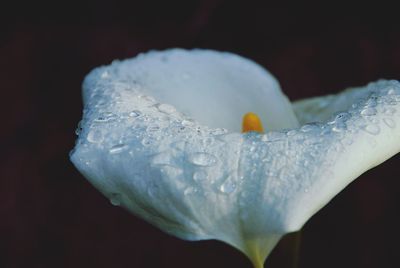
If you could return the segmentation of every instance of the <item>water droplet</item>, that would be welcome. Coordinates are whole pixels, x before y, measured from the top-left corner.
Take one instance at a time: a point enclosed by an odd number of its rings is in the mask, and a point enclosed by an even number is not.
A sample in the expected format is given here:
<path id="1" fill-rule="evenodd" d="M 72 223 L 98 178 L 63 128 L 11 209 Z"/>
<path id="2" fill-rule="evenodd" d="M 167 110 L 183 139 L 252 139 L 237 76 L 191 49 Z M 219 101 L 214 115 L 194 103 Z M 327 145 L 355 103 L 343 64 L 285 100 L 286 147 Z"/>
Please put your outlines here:
<path id="1" fill-rule="evenodd" d="M 144 146 L 150 146 L 152 143 L 151 139 L 145 137 L 145 138 L 142 139 L 141 144 Z"/>
<path id="2" fill-rule="evenodd" d="M 104 79 L 108 78 L 110 75 L 108 71 L 104 71 L 101 75 L 101 78 Z"/>
<path id="3" fill-rule="evenodd" d="M 128 145 L 122 144 L 118 144 L 113 146 L 109 149 L 109 153 L 112 154 L 118 154 L 128 149 L 129 147 Z"/>
<path id="4" fill-rule="evenodd" d="M 349 113 L 345 112 L 341 112 L 337 114 L 336 113 L 335 120 L 337 122 L 344 122 L 348 120 L 351 116 Z"/>
<path id="5" fill-rule="evenodd" d="M 307 125 L 302 126 L 300 130 L 303 132 L 308 133 L 306 132 L 311 132 L 319 130 L 320 127 L 319 126 L 317 123 L 308 123 L 310 124 L 305 124 Z"/>
<path id="6" fill-rule="evenodd" d="M 370 108 L 378 106 L 377 105 L 377 99 L 378 99 L 376 95 L 372 94 L 368 100 L 366 102 L 365 106 Z"/>
<path id="7" fill-rule="evenodd" d="M 395 89 L 391 88 L 388 90 L 388 95 L 395 95 L 396 93 Z"/>
<path id="8" fill-rule="evenodd" d="M 297 130 L 291 130 L 287 131 L 286 135 L 290 137 L 291 136 L 295 136 L 297 134 Z"/>
<path id="9" fill-rule="evenodd" d="M 155 125 L 149 125 L 146 129 L 147 132 L 155 132 L 159 130 L 160 130 L 160 126 L 153 124 Z"/>
<path id="10" fill-rule="evenodd" d="M 394 120 L 390 118 L 384 118 L 383 121 L 388 127 L 393 128 L 397 125 L 396 124 Z"/>
<path id="11" fill-rule="evenodd" d="M 141 99 L 143 104 L 145 104 L 149 106 L 155 103 L 156 102 L 154 98 L 150 96 L 146 95 L 140 95 L 137 97 Z"/>
<path id="12" fill-rule="evenodd" d="M 190 155 L 188 159 L 192 164 L 200 166 L 212 166 L 216 164 L 217 160 L 218 159 L 214 156 L 210 154 L 206 153 L 195 153 L 191 155 Z"/>
<path id="13" fill-rule="evenodd" d="M 110 197 L 110 203 L 115 206 L 120 206 L 121 204 L 121 194 L 117 193 L 112 193 Z"/>
<path id="14" fill-rule="evenodd" d="M 342 132 L 346 130 L 347 128 L 346 124 L 342 123 L 336 123 L 334 126 L 333 124 L 332 131 L 337 132 Z"/>
<path id="15" fill-rule="evenodd" d="M 226 133 L 227 133 L 227 129 L 223 128 L 215 128 L 217 129 L 212 129 L 210 132 L 211 135 L 222 135 Z"/>
<path id="16" fill-rule="evenodd" d="M 98 129 L 91 129 L 88 134 L 87 136 L 87 140 L 92 143 L 101 143 L 103 140 L 104 139 L 102 131 L 101 131 Z"/>
<path id="17" fill-rule="evenodd" d="M 372 116 L 377 114 L 377 110 L 374 108 L 365 108 L 361 111 L 361 115 L 366 116 Z"/>
<path id="18" fill-rule="evenodd" d="M 82 131 L 82 120 L 80 121 L 79 122 L 75 131 L 75 133 L 78 137 Z"/>
<path id="19" fill-rule="evenodd" d="M 374 124 L 368 124 L 370 125 L 365 125 L 363 128 L 363 130 L 370 134 L 375 135 L 379 134 L 380 130 L 380 127 L 378 125 Z"/>
<path id="20" fill-rule="evenodd" d="M 228 178 L 219 188 L 222 193 L 229 194 L 233 193 L 236 189 L 236 183 L 233 182 L 229 176 Z"/>
<path id="21" fill-rule="evenodd" d="M 174 108 L 172 105 L 166 104 L 161 104 L 157 106 L 159 111 L 167 114 L 171 114 L 176 112 L 175 106 Z"/>
<path id="22" fill-rule="evenodd" d="M 197 181 L 195 182 L 200 182 L 204 181 L 208 179 L 208 173 L 202 170 L 198 171 L 196 171 L 193 175 L 193 180 Z"/>
<path id="23" fill-rule="evenodd" d="M 263 142 L 267 142 L 268 140 L 268 136 L 264 134 L 262 134 L 261 137 L 261 141 Z"/>
<path id="24" fill-rule="evenodd" d="M 101 123 L 113 121 L 117 119 L 119 117 L 116 114 L 112 113 L 107 113 L 105 114 L 101 116 L 100 116 L 94 120 L 96 122 Z"/>
<path id="25" fill-rule="evenodd" d="M 69 152 L 69 157 L 71 158 L 74 153 L 75 153 L 76 149 L 75 148 L 73 149 Z"/>
<path id="26" fill-rule="evenodd" d="M 141 116 L 142 113 L 141 112 L 137 110 L 134 110 L 130 112 L 129 115 L 131 117 L 136 118 L 140 116 Z"/>
<path id="27" fill-rule="evenodd" d="M 184 191 L 184 195 L 189 195 L 197 192 L 197 189 L 193 187 L 187 187 Z"/>
<path id="28" fill-rule="evenodd" d="M 189 119 L 185 119 L 180 123 L 184 126 L 188 126 L 186 127 L 193 126 L 194 124 L 193 120 Z"/>
<path id="29" fill-rule="evenodd" d="M 269 132 L 267 135 L 267 140 L 271 142 L 283 140 L 287 139 L 286 138 L 286 137 L 285 133 L 279 132 Z"/>

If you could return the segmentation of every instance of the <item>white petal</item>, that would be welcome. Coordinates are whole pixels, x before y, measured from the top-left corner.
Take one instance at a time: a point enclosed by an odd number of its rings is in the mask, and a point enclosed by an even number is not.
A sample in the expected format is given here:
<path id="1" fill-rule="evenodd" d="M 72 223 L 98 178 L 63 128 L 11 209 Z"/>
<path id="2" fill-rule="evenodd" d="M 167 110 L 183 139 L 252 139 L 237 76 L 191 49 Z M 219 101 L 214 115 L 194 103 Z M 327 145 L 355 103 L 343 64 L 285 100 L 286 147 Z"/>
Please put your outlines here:
<path id="1" fill-rule="evenodd" d="M 249 256 L 256 265 L 260 265 L 283 234 L 300 229 L 308 219 L 351 181 L 370 168 L 380 163 L 400 150 L 400 124 L 399 115 L 400 87 L 397 82 L 383 82 L 372 84 L 366 89 L 357 89 L 351 96 L 365 97 L 356 101 L 357 105 L 324 124 L 305 125 L 301 128 L 282 132 L 271 132 L 265 135 L 232 133 L 224 134 L 222 130 L 210 128 L 191 120 L 181 113 L 142 94 L 146 91 L 147 84 L 138 79 L 139 85 L 127 77 L 128 70 L 133 70 L 136 65 L 130 61 L 95 70 L 87 78 L 84 85 L 84 96 L 85 108 L 81 132 L 71 159 L 78 169 L 115 204 L 119 204 L 167 232 L 185 239 L 220 239 L 240 249 Z M 375 113 L 366 114 L 365 109 L 375 109 Z M 151 70 L 145 68 L 147 76 Z M 185 54 L 189 52 L 176 51 Z"/>
<path id="2" fill-rule="evenodd" d="M 294 103 L 294 109 L 301 123 L 310 122 L 321 122 L 304 125 L 298 133 L 316 131 L 312 140 L 301 141 L 293 151 L 297 151 L 296 157 L 305 161 L 309 167 L 308 171 L 304 166 L 304 174 L 298 175 L 303 178 L 300 184 L 302 188 L 307 190 L 307 194 L 303 195 L 304 200 L 293 204 L 292 215 L 287 214 L 288 229 L 297 230 L 302 224 L 348 184 L 364 172 L 378 165 L 400 151 L 400 85 L 398 81 L 386 81 L 382 80 L 363 87 L 349 89 L 339 94 L 303 100 Z M 310 148 L 300 148 L 303 142 L 313 142 L 305 146 Z"/>
<path id="3" fill-rule="evenodd" d="M 307 123 L 316 122 L 325 122 L 334 114 L 342 111 L 346 111 L 350 109 L 352 105 L 363 98 L 367 97 L 368 92 L 364 91 L 364 87 L 360 87 L 356 88 L 349 88 L 338 94 L 329 95 L 298 100 L 293 102 L 292 106 L 299 121 L 302 125 Z"/>
<path id="4" fill-rule="evenodd" d="M 133 59 L 124 61 L 108 68 L 108 72 L 113 72 L 120 79 L 138 82 L 142 93 L 156 98 L 159 102 L 173 105 L 176 109 L 208 127 L 225 128 L 231 131 L 240 132 L 242 116 L 248 112 L 257 113 L 261 118 L 267 130 L 274 130 L 286 128 L 297 127 L 298 123 L 287 98 L 282 92 L 278 83 L 274 77 L 260 66 L 249 60 L 233 54 L 206 50 L 194 50 L 188 51 L 180 49 L 173 49 L 162 52 L 152 52 L 144 54 Z"/>

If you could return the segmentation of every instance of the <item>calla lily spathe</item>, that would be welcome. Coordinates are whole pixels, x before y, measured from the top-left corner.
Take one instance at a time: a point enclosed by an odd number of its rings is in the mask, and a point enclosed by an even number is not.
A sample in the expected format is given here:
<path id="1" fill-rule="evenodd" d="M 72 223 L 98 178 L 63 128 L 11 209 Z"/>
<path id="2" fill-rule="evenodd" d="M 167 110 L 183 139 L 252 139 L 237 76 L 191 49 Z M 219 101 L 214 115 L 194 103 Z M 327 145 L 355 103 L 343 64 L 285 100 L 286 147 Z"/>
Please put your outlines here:
<path id="1" fill-rule="evenodd" d="M 278 83 L 267 71 L 253 62 L 236 55 L 206 50 L 190 50 L 173 49 L 161 52 L 150 52 L 131 59 L 95 69 L 86 77 L 83 87 L 84 112 L 77 144 L 71 154 L 71 160 L 87 179 L 116 205 L 120 205 L 168 233 L 186 240 L 219 239 L 237 248 L 251 259 L 255 267 L 261 267 L 271 250 L 284 234 L 301 229 L 305 222 L 353 180 L 369 169 L 381 163 L 400 151 L 400 84 L 396 81 L 379 81 L 360 88 L 349 89 L 339 94 L 297 101 L 291 104 L 281 91 Z M 240 133 L 242 115 L 250 111 L 257 113 L 264 123 L 266 134 Z"/>

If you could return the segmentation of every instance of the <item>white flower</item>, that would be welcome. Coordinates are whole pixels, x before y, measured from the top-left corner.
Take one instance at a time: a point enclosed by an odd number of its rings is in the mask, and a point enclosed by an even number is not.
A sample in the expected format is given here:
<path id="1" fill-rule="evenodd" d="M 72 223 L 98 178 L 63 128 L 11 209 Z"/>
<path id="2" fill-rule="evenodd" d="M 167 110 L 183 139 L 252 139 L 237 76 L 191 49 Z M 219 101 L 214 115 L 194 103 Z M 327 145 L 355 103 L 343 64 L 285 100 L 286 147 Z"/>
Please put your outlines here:
<path id="1" fill-rule="evenodd" d="M 261 267 L 271 250 L 284 234 L 299 230 L 306 221 L 347 185 L 365 171 L 379 164 L 400 151 L 400 84 L 396 81 L 380 81 L 364 87 L 347 90 L 337 95 L 301 100 L 291 104 L 281 91 L 278 83 L 269 73 L 253 62 L 236 55 L 205 50 L 191 50 L 174 49 L 162 52 L 150 52 L 131 59 L 95 69 L 86 77 L 83 87 L 84 113 L 79 137 L 75 148 L 71 154 L 71 160 L 84 176 L 116 205 L 120 205 L 166 232 L 187 240 L 218 239 L 238 248 L 248 256 L 256 267 Z M 246 112 L 256 112 L 263 121 L 266 134 L 240 133 L 241 119 Z"/>

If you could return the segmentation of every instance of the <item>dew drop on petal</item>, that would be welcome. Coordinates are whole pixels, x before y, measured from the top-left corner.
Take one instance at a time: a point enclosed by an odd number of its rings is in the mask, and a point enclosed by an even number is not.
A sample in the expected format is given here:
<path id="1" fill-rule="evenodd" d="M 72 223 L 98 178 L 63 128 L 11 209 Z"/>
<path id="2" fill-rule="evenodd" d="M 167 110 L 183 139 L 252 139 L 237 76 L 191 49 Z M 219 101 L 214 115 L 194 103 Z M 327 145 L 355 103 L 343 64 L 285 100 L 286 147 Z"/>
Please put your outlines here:
<path id="1" fill-rule="evenodd" d="M 197 192 L 197 189 L 193 187 L 187 187 L 184 191 L 184 195 L 189 195 Z"/>
<path id="2" fill-rule="evenodd" d="M 390 118 L 384 118 L 383 121 L 388 127 L 393 128 L 397 125 L 396 124 L 394 120 Z"/>
<path id="3" fill-rule="evenodd" d="M 376 107 L 377 105 L 377 99 L 376 101 L 377 97 L 373 95 L 367 100 L 366 105 L 366 107 L 369 108 Z"/>
<path id="4" fill-rule="evenodd" d="M 389 95 L 395 95 L 396 92 L 395 91 L 393 88 L 390 88 L 387 93 Z"/>
<path id="5" fill-rule="evenodd" d="M 76 150 L 76 147 L 72 149 L 69 153 L 69 154 L 70 159 L 75 152 Z"/>
<path id="6" fill-rule="evenodd" d="M 128 145 L 122 144 L 118 144 L 113 146 L 109 149 L 109 153 L 112 154 L 118 154 L 128 149 L 129 147 Z"/>
<path id="7" fill-rule="evenodd" d="M 210 131 L 211 136 L 212 135 L 222 135 L 227 133 L 228 132 L 227 129 L 223 128 L 217 128 Z"/>
<path id="8" fill-rule="evenodd" d="M 317 125 L 319 124 L 314 123 L 310 123 L 308 124 L 307 124 L 301 127 L 300 130 L 301 131 L 305 133 L 317 131 L 321 128 Z"/>
<path id="9" fill-rule="evenodd" d="M 290 137 L 291 136 L 295 136 L 297 134 L 297 130 L 290 130 L 286 132 L 286 135 Z"/>
<path id="10" fill-rule="evenodd" d="M 142 139 L 141 144 L 144 146 L 150 146 L 152 143 L 151 139 L 145 137 L 145 138 Z"/>
<path id="11" fill-rule="evenodd" d="M 347 128 L 346 124 L 342 123 L 336 123 L 334 126 L 333 124 L 332 131 L 337 132 L 342 132 L 346 130 Z"/>
<path id="12" fill-rule="evenodd" d="M 79 121 L 78 125 L 75 131 L 75 133 L 78 137 L 82 131 L 82 121 L 83 120 Z"/>
<path id="13" fill-rule="evenodd" d="M 136 118 L 140 116 L 141 116 L 142 113 L 141 112 L 137 110 L 134 110 L 130 112 L 129 115 L 131 117 Z"/>
<path id="14" fill-rule="evenodd" d="M 340 123 L 344 123 L 352 116 L 347 112 L 341 112 L 337 114 L 336 114 L 335 118 L 335 122 Z"/>
<path id="15" fill-rule="evenodd" d="M 185 120 L 182 120 L 181 124 L 183 125 L 181 126 L 189 127 L 194 125 L 194 124 L 193 120 L 188 119 L 183 119 Z"/>
<path id="16" fill-rule="evenodd" d="M 365 125 L 362 129 L 368 133 L 374 135 L 380 134 L 379 133 L 380 131 L 380 127 L 378 125 L 374 124 L 367 124 L 369 125 Z"/>
<path id="17" fill-rule="evenodd" d="M 146 95 L 139 95 L 138 98 L 140 98 L 142 100 L 142 104 L 145 104 L 146 106 L 150 106 L 156 102 L 154 98 L 150 96 Z"/>
<path id="18" fill-rule="evenodd" d="M 201 182 L 207 180 L 208 176 L 207 172 L 206 172 L 202 170 L 198 170 L 200 171 L 196 171 L 193 175 L 193 180 L 197 182 Z"/>
<path id="19" fill-rule="evenodd" d="M 233 193 L 236 189 L 236 183 L 234 182 L 229 178 L 219 187 L 221 188 L 219 188 L 222 193 L 228 194 Z"/>
<path id="20" fill-rule="evenodd" d="M 107 113 L 105 114 L 101 116 L 100 116 L 94 120 L 95 122 L 99 123 L 103 123 L 113 121 L 117 119 L 119 117 L 116 114 L 112 113 Z"/>
<path id="21" fill-rule="evenodd" d="M 372 116 L 377 114 L 377 110 L 375 108 L 367 107 L 369 108 L 365 108 L 361 111 L 361 115 L 366 116 Z"/>
<path id="22" fill-rule="evenodd" d="M 215 165 L 217 161 L 216 157 L 210 154 L 206 153 L 193 153 L 195 154 L 190 155 L 188 159 L 192 164 L 199 166 L 211 166 Z"/>
<path id="23" fill-rule="evenodd" d="M 103 140 L 104 139 L 102 131 L 101 131 L 98 129 L 93 129 L 91 130 L 90 130 L 87 136 L 87 140 L 92 143 L 101 143 Z"/>
<path id="24" fill-rule="evenodd" d="M 152 125 L 149 125 L 146 129 L 147 132 L 155 132 L 159 130 L 160 130 L 160 126 L 156 124 Z"/>
<path id="25" fill-rule="evenodd" d="M 101 75 L 101 78 L 104 79 L 108 78 L 110 75 L 108 71 L 104 71 Z"/>
<path id="26" fill-rule="evenodd" d="M 121 194 L 117 193 L 112 193 L 110 197 L 110 203 L 115 206 L 120 206 L 121 202 Z"/>
<path id="27" fill-rule="evenodd" d="M 175 107 L 172 106 L 167 104 L 160 104 L 158 107 L 158 109 L 159 111 L 167 114 L 171 114 L 175 112 L 176 111 Z"/>

